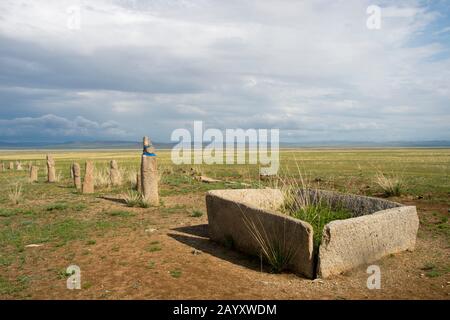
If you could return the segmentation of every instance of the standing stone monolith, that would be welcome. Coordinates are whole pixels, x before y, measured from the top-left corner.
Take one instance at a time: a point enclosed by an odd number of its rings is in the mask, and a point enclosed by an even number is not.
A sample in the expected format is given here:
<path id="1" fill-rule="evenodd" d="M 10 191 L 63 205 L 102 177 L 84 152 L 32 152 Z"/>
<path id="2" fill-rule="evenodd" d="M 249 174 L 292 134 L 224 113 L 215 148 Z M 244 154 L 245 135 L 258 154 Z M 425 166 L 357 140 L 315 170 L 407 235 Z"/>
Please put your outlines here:
<path id="1" fill-rule="evenodd" d="M 154 147 L 148 137 L 143 137 L 143 152 L 141 162 L 141 174 L 142 196 L 144 201 L 151 205 L 155 206 L 159 206 L 158 181 L 157 160 Z"/>
<path id="2" fill-rule="evenodd" d="M 5 171 L 5 167 L 3 162 L 0 162 L 0 172 L 1 172 Z"/>
<path id="3" fill-rule="evenodd" d="M 121 175 L 120 177 L 120 172 L 118 166 L 118 164 L 116 160 L 112 160 L 110 163 L 110 183 L 112 186 L 116 186 L 120 185 Z"/>
<path id="4" fill-rule="evenodd" d="M 30 174 L 29 181 L 32 182 L 37 182 L 38 180 L 38 167 L 36 166 L 31 166 L 30 170 Z"/>
<path id="5" fill-rule="evenodd" d="M 9 166 L 8 169 L 10 170 L 14 170 L 14 162 L 10 161 L 12 162 L 9 162 Z"/>
<path id="6" fill-rule="evenodd" d="M 47 165 L 48 177 L 47 182 L 52 183 L 56 182 L 56 175 L 55 166 L 55 162 L 52 156 L 51 155 L 47 155 Z"/>
<path id="7" fill-rule="evenodd" d="M 79 164 L 77 163 L 73 163 L 72 166 L 72 172 L 74 183 L 75 186 L 77 190 L 80 190 L 82 188 L 81 179 L 81 169 Z"/>
<path id="8" fill-rule="evenodd" d="M 85 174 L 82 188 L 82 192 L 86 194 L 94 193 L 94 165 L 92 161 L 86 161 L 85 170 Z"/>
<path id="9" fill-rule="evenodd" d="M 141 176 L 142 175 L 138 174 L 136 176 L 136 189 L 140 194 L 142 191 L 142 187 Z"/>

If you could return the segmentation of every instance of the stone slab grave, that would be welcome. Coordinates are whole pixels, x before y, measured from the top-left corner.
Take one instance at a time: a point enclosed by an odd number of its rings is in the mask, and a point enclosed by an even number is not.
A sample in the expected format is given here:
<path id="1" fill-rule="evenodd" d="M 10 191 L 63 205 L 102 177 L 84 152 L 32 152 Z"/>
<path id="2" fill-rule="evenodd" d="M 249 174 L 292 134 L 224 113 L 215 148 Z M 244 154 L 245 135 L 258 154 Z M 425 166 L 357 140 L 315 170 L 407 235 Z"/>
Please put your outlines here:
<path id="1" fill-rule="evenodd" d="M 207 210 L 210 239 L 235 248 L 245 253 L 257 256 L 261 255 L 261 241 L 255 240 L 255 235 L 275 247 L 281 248 L 290 258 L 287 269 L 309 278 L 325 278 L 351 269 L 361 265 L 372 263 L 387 255 L 407 250 L 414 250 L 419 221 L 415 206 L 407 206 L 383 199 L 319 190 L 298 190 L 298 196 L 308 196 L 311 200 L 320 198 L 333 205 L 339 204 L 351 212 L 352 218 L 332 221 L 325 225 L 320 246 L 314 250 L 313 239 L 313 228 L 309 223 L 289 216 L 278 211 L 284 201 L 284 194 L 278 189 L 243 189 L 239 190 L 219 190 L 209 191 L 206 195 Z"/>

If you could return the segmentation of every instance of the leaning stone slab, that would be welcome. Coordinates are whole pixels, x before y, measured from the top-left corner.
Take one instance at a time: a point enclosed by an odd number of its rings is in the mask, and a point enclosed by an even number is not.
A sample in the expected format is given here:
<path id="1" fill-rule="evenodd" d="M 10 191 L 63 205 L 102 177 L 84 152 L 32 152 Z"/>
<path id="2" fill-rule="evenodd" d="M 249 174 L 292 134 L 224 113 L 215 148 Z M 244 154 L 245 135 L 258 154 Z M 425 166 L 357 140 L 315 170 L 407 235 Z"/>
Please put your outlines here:
<path id="1" fill-rule="evenodd" d="M 414 251 L 419 222 L 415 206 L 402 206 L 375 212 L 367 215 L 344 220 L 332 221 L 324 227 L 319 253 L 317 272 L 318 276 L 324 278 L 349 270 L 358 266 L 374 262 L 385 256 L 407 250 Z"/>
<path id="2" fill-rule="evenodd" d="M 271 189 L 245 189 L 243 190 L 219 190 L 211 191 L 206 194 L 206 199 L 210 239 L 233 247 L 245 253 L 257 256 L 261 256 L 261 245 L 254 237 L 259 235 L 269 246 L 279 246 L 283 252 L 291 257 L 288 269 L 311 279 L 314 275 L 313 246 L 313 231 L 311 225 L 303 221 L 295 219 L 275 211 L 280 207 L 284 200 L 283 195 L 279 190 Z"/>

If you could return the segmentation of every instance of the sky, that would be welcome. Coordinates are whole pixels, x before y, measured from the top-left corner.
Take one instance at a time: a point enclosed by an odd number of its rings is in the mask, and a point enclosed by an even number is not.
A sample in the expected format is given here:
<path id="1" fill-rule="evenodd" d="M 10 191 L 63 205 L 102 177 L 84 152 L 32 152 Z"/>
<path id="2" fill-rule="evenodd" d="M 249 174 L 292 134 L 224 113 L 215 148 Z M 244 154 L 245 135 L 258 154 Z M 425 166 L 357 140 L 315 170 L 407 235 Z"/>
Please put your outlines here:
<path id="1" fill-rule="evenodd" d="M 101 140 L 139 141 L 143 135 L 149 135 L 154 141 L 169 142 L 172 131 L 179 128 L 191 129 L 195 120 L 204 122 L 205 128 L 279 129 L 281 142 L 335 141 L 405 141 L 450 140 L 450 0 L 418 1 L 313 0 L 309 1 L 269 0 L 157 0 L 153 1 L 129 0 L 0 0 L 0 142 L 50 142 Z M 367 21 L 373 14 L 366 9 L 373 4 L 380 8 L 379 28 L 368 28 Z"/>

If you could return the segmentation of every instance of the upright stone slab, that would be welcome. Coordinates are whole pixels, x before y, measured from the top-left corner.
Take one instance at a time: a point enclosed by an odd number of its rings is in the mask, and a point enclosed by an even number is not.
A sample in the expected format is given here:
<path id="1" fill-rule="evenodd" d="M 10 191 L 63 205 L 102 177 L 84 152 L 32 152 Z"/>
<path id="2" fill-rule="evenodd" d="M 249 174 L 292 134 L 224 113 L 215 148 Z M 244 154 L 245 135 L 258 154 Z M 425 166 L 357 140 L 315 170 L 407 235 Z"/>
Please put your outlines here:
<path id="1" fill-rule="evenodd" d="M 116 160 L 112 160 L 110 163 L 110 182 L 112 186 L 116 186 L 120 185 L 121 179 L 120 173 L 117 162 Z"/>
<path id="2" fill-rule="evenodd" d="M 48 177 L 47 181 L 50 183 L 52 183 L 56 182 L 56 175 L 55 166 L 55 162 L 52 156 L 51 155 L 47 155 L 47 165 Z"/>
<path id="3" fill-rule="evenodd" d="M 9 166 L 8 169 L 10 170 L 14 170 L 14 162 L 10 161 L 12 162 L 9 162 Z"/>
<path id="4" fill-rule="evenodd" d="M 31 166 L 30 170 L 30 174 L 29 181 L 32 182 L 37 182 L 38 180 L 38 167 L 36 166 Z"/>
<path id="5" fill-rule="evenodd" d="M 81 169 L 79 164 L 77 163 L 73 163 L 72 166 L 72 172 L 74 181 L 74 185 L 79 191 L 82 187 L 81 180 Z"/>
<path id="6" fill-rule="evenodd" d="M 94 193 L 94 165 L 92 161 L 86 161 L 85 174 L 85 175 L 83 183 L 82 192 L 86 194 Z"/>
<path id="7" fill-rule="evenodd" d="M 3 162 L 1 162 L 0 165 L 0 172 L 1 172 L 5 171 L 5 167 Z"/>
<path id="8" fill-rule="evenodd" d="M 142 192 L 143 200 L 154 206 L 159 206 L 158 181 L 157 161 L 156 157 L 155 150 L 148 137 L 144 137 L 143 142 L 143 151 L 141 163 L 141 176 Z"/>

